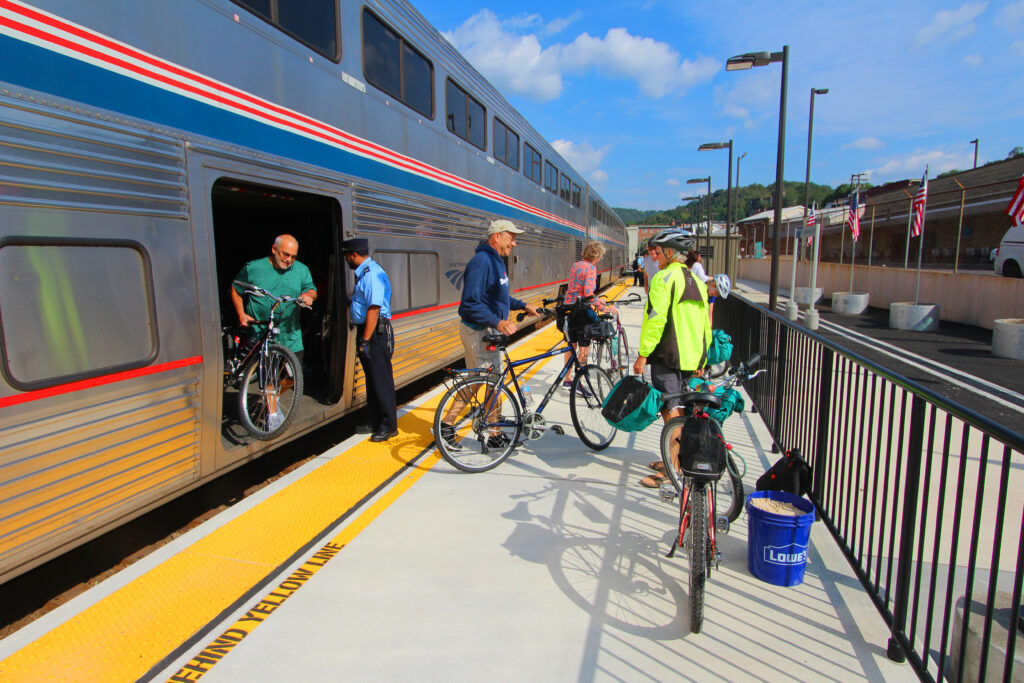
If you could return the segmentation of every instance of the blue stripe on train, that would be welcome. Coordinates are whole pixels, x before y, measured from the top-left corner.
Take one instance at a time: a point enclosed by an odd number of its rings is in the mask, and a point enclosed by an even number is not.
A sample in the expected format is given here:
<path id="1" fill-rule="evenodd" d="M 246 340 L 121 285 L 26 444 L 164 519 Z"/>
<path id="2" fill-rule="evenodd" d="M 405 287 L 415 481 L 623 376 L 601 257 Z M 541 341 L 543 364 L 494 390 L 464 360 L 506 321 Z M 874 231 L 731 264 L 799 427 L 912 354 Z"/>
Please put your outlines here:
<path id="1" fill-rule="evenodd" d="M 0 37 L 0 54 L 4 55 L 3 79 L 10 83 L 72 100 L 221 142 L 226 142 L 388 185 L 394 186 L 522 221 L 539 222 L 548 228 L 579 238 L 581 233 L 554 222 L 470 192 L 459 190 L 423 177 L 307 138 L 136 80 L 4 35 Z"/>

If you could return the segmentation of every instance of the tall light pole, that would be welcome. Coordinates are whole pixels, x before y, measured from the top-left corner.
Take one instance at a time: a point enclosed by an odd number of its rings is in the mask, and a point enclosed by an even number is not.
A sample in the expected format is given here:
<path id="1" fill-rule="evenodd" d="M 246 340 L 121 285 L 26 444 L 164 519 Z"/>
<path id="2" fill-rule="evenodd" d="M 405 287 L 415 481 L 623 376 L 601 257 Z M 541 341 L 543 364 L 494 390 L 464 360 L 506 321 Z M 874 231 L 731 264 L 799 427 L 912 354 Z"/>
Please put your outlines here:
<path id="1" fill-rule="evenodd" d="M 730 241 L 732 205 L 732 184 L 731 186 L 732 172 L 733 142 L 731 138 L 728 142 L 710 143 L 703 144 L 698 147 L 698 151 L 704 151 L 728 148 L 729 152 L 727 182 L 727 202 L 726 225 L 725 264 L 725 271 L 728 272 L 730 263 Z"/>
<path id="2" fill-rule="evenodd" d="M 803 228 L 801 234 L 806 231 L 807 227 L 809 192 L 809 178 L 811 166 L 811 158 L 814 106 L 815 96 L 827 94 L 830 90 L 810 88 L 810 97 L 806 173 L 805 177 L 804 208 Z M 815 292 L 819 250 L 817 235 L 820 226 L 816 220 L 814 254 L 810 285 L 810 307 L 805 320 L 805 326 L 809 329 L 814 330 L 818 329 L 818 314 L 815 308 Z M 794 300 L 796 263 L 794 258 L 790 302 L 787 306 L 787 314 L 790 320 L 798 320 L 798 309 Z"/>
<path id="3" fill-rule="evenodd" d="M 738 213 L 740 209 L 739 209 L 740 185 L 740 166 L 742 159 L 747 155 L 746 151 L 737 157 L 736 164 L 736 180 L 737 202 L 736 212 Z M 735 219 L 735 213 L 734 216 Z"/>
<path id="4" fill-rule="evenodd" d="M 757 52 L 747 53 L 729 58 L 726 65 L 726 71 L 744 70 L 777 62 L 782 62 L 779 124 L 776 178 L 776 198 L 774 215 L 772 257 L 769 299 L 769 310 L 774 313 L 777 301 L 779 249 L 783 196 L 783 181 L 786 110 L 787 98 L 789 45 L 784 45 L 782 52 Z"/>
<path id="5" fill-rule="evenodd" d="M 687 181 L 688 184 L 694 184 L 707 183 L 707 205 L 708 209 L 707 214 L 708 218 L 708 222 L 706 243 L 709 243 L 711 227 L 711 178 L 710 175 L 705 178 L 694 178 Z M 697 243 L 699 252 L 699 230 L 698 232 Z"/>
<path id="6" fill-rule="evenodd" d="M 700 199 L 699 195 L 697 196 L 680 196 L 680 200 L 684 202 L 696 200 Z M 693 221 L 694 213 L 691 207 L 690 212 L 691 223 Z M 699 200 L 698 202 L 698 210 L 699 208 Z"/>
<path id="7" fill-rule="evenodd" d="M 969 142 L 974 145 L 974 168 L 977 169 L 978 146 L 979 140 L 977 138 Z"/>

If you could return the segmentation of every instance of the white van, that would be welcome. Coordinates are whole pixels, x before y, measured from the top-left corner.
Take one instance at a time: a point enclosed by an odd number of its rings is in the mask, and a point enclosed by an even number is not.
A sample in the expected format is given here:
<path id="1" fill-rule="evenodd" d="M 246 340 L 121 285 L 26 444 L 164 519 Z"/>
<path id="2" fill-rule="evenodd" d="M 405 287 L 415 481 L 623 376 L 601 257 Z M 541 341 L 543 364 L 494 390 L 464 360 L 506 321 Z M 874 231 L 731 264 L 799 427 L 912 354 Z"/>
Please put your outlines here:
<path id="1" fill-rule="evenodd" d="M 1005 234 L 998 248 L 998 252 L 995 261 L 994 268 L 997 275 L 1020 278 L 1024 272 L 1024 225 L 1019 225 L 1010 228 Z"/>

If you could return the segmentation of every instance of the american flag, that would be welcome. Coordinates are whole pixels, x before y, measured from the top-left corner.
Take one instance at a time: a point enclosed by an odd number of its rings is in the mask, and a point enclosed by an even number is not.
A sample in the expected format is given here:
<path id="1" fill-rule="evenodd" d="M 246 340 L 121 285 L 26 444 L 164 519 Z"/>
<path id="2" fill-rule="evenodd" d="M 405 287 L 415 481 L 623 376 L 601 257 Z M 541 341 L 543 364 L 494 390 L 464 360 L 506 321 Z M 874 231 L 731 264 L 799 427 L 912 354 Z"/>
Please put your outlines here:
<path id="1" fill-rule="evenodd" d="M 912 203 L 913 221 L 911 231 L 911 236 L 916 237 L 920 236 L 923 230 L 924 218 L 927 195 L 928 178 L 927 177 L 928 172 L 927 167 L 922 179 L 921 185 Z"/>
<path id="2" fill-rule="evenodd" d="M 808 230 L 806 243 L 808 247 L 812 246 L 814 239 L 815 232 L 814 227 L 816 223 L 816 218 L 814 208 L 812 205 L 807 218 L 807 226 Z M 1022 178 L 1022 186 L 1024 186 L 1024 178 Z"/>
<path id="3" fill-rule="evenodd" d="M 1009 205 L 1005 212 L 1013 218 L 1014 225 L 1020 225 L 1024 224 L 1024 176 L 1022 176 L 1019 182 L 1018 187 Z"/>
<path id="4" fill-rule="evenodd" d="M 855 242 L 859 236 L 859 210 L 858 206 L 859 190 L 852 195 L 850 205 L 850 210 L 847 219 L 847 224 L 850 228 L 852 234 L 852 238 Z"/>

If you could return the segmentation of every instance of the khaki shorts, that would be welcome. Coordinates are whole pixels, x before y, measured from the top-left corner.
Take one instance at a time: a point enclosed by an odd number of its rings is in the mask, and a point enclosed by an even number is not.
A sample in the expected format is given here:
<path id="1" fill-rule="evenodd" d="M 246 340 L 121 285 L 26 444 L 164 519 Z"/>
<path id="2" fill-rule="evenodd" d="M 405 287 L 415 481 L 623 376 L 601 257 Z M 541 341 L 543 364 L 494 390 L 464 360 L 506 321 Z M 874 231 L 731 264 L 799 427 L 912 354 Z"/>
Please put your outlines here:
<path id="1" fill-rule="evenodd" d="M 649 365 L 651 372 L 651 383 L 654 388 L 663 393 L 678 393 L 683 392 L 688 378 L 692 373 L 673 369 L 659 363 L 655 362 Z M 665 400 L 662 410 L 671 410 L 682 405 L 682 396 Z"/>
<path id="2" fill-rule="evenodd" d="M 460 336 L 466 355 L 466 368 L 483 368 L 489 366 L 493 366 L 495 370 L 500 370 L 501 364 L 501 353 L 496 350 L 489 350 L 482 337 L 498 333 L 492 328 L 486 328 L 482 330 L 475 330 L 463 323 L 460 327 Z"/>

